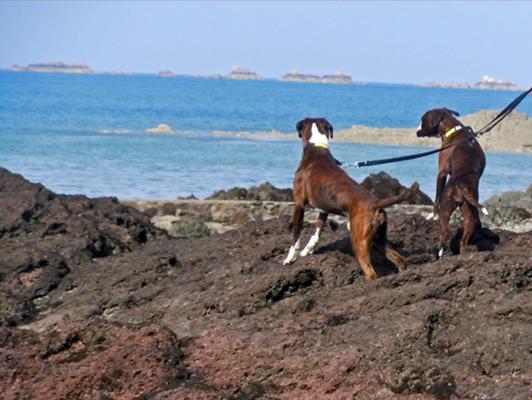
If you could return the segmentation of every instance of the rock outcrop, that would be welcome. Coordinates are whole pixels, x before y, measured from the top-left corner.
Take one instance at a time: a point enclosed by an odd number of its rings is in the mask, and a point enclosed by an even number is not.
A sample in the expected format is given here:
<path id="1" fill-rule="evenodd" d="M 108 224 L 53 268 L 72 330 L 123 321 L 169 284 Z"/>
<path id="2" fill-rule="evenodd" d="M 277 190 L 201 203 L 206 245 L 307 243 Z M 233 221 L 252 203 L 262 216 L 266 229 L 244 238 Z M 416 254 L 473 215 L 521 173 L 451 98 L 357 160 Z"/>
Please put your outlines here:
<path id="1" fill-rule="evenodd" d="M 147 132 L 151 134 L 171 134 L 173 131 L 172 127 L 166 124 L 160 124 L 156 127 L 146 129 L 146 133 Z"/>
<path id="2" fill-rule="evenodd" d="M 164 235 L 151 224 L 148 217 L 136 210 L 118 202 L 116 198 L 91 199 L 84 196 L 57 195 L 41 185 L 30 183 L 21 176 L 0 168 L 0 211 L 0 273 L 0 323 L 14 324 L 30 319 L 37 313 L 47 308 L 46 296 L 60 284 L 62 280 L 82 263 L 95 259 L 123 253 L 141 247 L 146 243 Z"/>
<path id="3" fill-rule="evenodd" d="M 442 260 L 436 261 L 437 225 L 418 215 L 390 215 L 388 222 L 388 240 L 408 261 L 408 270 L 398 272 L 389 263 L 376 263 L 380 278 L 367 283 L 353 256 L 349 237 L 344 227 L 325 228 L 314 253 L 287 267 L 281 266 L 291 240 L 288 216 L 249 222 L 232 231 L 206 238 L 173 239 L 158 233 L 142 214 L 113 200 L 58 195 L 5 170 L 0 170 L 0 308 L 4 317 L 0 323 L 0 392 L 5 399 L 184 399 L 327 399 L 354 398 L 377 400 L 525 399 L 529 397 L 532 359 L 530 348 L 531 262 L 532 234 L 483 229 L 474 235 L 467 254 L 456 255 L 459 227 L 452 224 L 451 250 Z M 315 229 L 307 223 L 302 234 L 305 242 Z M 25 318 L 13 306 L 27 302 Z M 171 203 L 165 211 L 176 213 Z"/>
<path id="4" fill-rule="evenodd" d="M 409 189 L 408 188 L 400 184 L 400 182 L 382 170 L 381 172 L 375 174 L 371 174 L 362 181 L 361 185 L 378 198 L 386 198 L 395 196 Z M 402 204 L 425 205 L 432 205 L 433 203 L 429 196 L 420 191 L 413 197 Z"/>
<path id="5" fill-rule="evenodd" d="M 532 152 L 532 122 L 527 115 L 514 110 L 507 118 L 488 133 L 479 138 L 479 142 L 485 151 Z M 437 147 L 441 146 L 441 140 L 437 138 L 417 138 L 415 128 L 376 128 L 359 125 L 355 125 L 348 129 L 335 131 L 335 141 L 358 143 L 375 143 L 408 146 L 426 146 Z M 500 112 L 496 110 L 482 110 L 476 113 L 459 117 L 460 121 L 467 126 L 471 126 L 474 130 L 478 130 L 485 126 L 494 117 Z M 294 134 L 292 138 L 296 139 L 298 135 Z"/>
<path id="6" fill-rule="evenodd" d="M 217 191 L 207 198 L 207 200 L 228 200 L 271 201 L 283 201 L 288 202 L 293 201 L 293 196 L 292 189 L 287 188 L 285 189 L 281 189 L 277 188 L 268 182 L 266 182 L 258 186 L 253 186 L 248 189 L 239 187 L 232 188 L 226 191 L 224 190 Z"/>
<path id="7" fill-rule="evenodd" d="M 155 226 L 175 237 L 197 237 L 222 233 L 236 228 L 250 221 L 262 221 L 291 215 L 293 206 L 291 189 L 279 189 L 267 182 L 249 189 L 236 187 L 226 191 L 220 190 L 205 200 L 199 200 L 194 197 L 187 199 L 179 199 L 175 201 L 124 200 L 124 203 L 134 207 L 147 215 Z M 530 195 L 532 191 L 530 187 L 526 192 L 509 192 L 492 198 L 485 203 L 489 211 L 489 215 L 480 215 L 483 226 L 493 229 L 502 229 L 514 232 L 528 232 L 532 230 Z M 406 189 L 399 181 L 384 172 L 369 175 L 361 184 L 378 198 L 394 196 Z M 404 203 L 388 208 L 386 213 L 391 217 L 405 214 L 427 216 L 432 212 L 432 200 L 424 192 L 419 192 L 416 196 Z M 318 214 L 315 210 L 307 209 L 305 220 L 315 222 Z M 342 217 L 330 215 L 329 220 L 336 224 L 343 224 L 347 221 Z M 452 222 L 457 223 L 461 221 L 461 213 L 457 210 L 451 217 Z"/>
<path id="8" fill-rule="evenodd" d="M 493 227 L 509 229 L 515 232 L 525 232 L 532 231 L 532 184 L 528 188 L 525 192 L 513 191 L 493 196 L 484 203 L 489 212 L 489 218 Z"/>

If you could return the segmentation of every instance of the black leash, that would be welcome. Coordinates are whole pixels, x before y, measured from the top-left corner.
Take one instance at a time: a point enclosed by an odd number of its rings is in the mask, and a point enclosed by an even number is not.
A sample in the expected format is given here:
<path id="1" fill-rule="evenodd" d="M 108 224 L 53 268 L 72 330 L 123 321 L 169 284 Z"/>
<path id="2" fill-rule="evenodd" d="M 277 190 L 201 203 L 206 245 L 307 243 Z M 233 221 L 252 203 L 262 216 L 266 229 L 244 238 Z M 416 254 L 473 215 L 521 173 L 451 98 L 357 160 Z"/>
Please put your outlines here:
<path id="1" fill-rule="evenodd" d="M 459 143 L 455 143 L 438 149 L 420 153 L 411 154 L 406 156 L 375 160 L 362 161 L 354 163 L 340 163 L 341 167 L 344 168 L 353 167 L 358 168 L 396 162 L 400 162 L 423 157 L 440 152 L 450 147 L 454 146 Z M 528 94 L 532 92 L 532 87 L 524 92 L 515 99 L 485 126 L 481 129 L 475 132 L 469 127 L 468 127 L 475 137 L 480 136 L 488 132 L 501 122 L 505 118 L 507 117 Z"/>
<path id="2" fill-rule="evenodd" d="M 515 99 L 504 109 L 484 127 L 476 132 L 476 136 L 480 136 L 488 132 L 492 129 L 514 110 L 517 106 L 528 94 L 532 92 L 532 87 L 524 92 Z"/>
<path id="3" fill-rule="evenodd" d="M 425 152 L 408 155 L 406 156 L 390 158 L 385 159 L 375 160 L 362 161 L 354 163 L 341 163 L 341 167 L 344 168 L 353 167 L 358 168 L 390 163 L 404 161 L 418 158 L 427 156 L 433 154 L 438 153 L 448 148 L 455 146 L 457 144 L 452 144 L 447 146 L 437 149 Z"/>

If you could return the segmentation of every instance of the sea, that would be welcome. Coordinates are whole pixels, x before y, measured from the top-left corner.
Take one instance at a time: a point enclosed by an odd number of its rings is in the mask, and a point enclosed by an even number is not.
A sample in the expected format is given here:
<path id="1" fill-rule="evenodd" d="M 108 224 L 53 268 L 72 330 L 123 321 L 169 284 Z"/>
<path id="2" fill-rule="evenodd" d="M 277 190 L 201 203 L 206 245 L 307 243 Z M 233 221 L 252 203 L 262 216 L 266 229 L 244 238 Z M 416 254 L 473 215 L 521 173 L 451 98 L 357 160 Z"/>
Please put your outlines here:
<path id="1" fill-rule="evenodd" d="M 41 183 L 57 193 L 82 194 L 93 197 L 114 196 L 123 199 L 173 199 L 192 194 L 201 199 L 218 190 L 256 185 L 268 181 L 278 187 L 290 187 L 303 149 L 300 142 L 282 136 L 295 131 L 295 122 L 306 117 L 326 117 L 337 130 L 356 126 L 412 128 L 413 136 L 423 113 L 429 109 L 444 106 L 465 115 L 484 109 L 501 109 L 517 96 L 518 92 L 429 88 L 410 85 L 376 83 L 345 85 L 282 82 L 274 80 L 240 81 L 183 77 L 165 78 L 144 74 L 122 76 L 21 73 L 0 70 L 0 166 L 21 174 L 30 181 Z M 532 154 L 488 152 L 487 166 L 480 185 L 480 200 L 510 190 L 525 190 L 532 181 Z M 427 194 L 434 197 L 437 155 L 411 161 L 347 170 L 359 182 L 372 173 L 386 171 L 407 187 L 416 180 Z M 428 150 L 422 147 L 337 143 L 332 139 L 331 150 L 336 158 L 345 162 L 352 162 L 393 157 Z M 146 130 L 165 123 L 175 130 L 171 135 L 149 134 Z M 532 98 L 527 98 L 517 109 L 532 116 Z M 277 131 L 282 135 L 267 137 L 254 133 Z M 250 133 L 242 138 L 237 132 Z"/>

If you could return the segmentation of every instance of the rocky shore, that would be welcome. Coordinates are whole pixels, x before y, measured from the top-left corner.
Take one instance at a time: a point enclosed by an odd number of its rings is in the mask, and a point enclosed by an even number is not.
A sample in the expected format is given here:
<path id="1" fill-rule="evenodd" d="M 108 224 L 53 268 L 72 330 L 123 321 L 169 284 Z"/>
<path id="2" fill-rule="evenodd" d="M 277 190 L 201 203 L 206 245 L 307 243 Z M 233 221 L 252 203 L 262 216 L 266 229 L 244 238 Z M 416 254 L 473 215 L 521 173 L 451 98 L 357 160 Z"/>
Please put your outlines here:
<path id="1" fill-rule="evenodd" d="M 235 187 L 227 191 L 216 192 L 205 200 L 200 200 L 196 198 L 172 200 L 123 200 L 122 202 L 139 210 L 149 217 L 154 225 L 174 237 L 197 237 L 213 235 L 235 229 L 248 222 L 260 222 L 278 218 L 290 218 L 293 206 L 291 189 L 277 189 L 267 182 L 259 186 L 248 189 Z M 502 229 L 518 233 L 532 231 L 532 185 L 524 192 L 510 192 L 492 197 L 485 202 L 489 215 L 480 215 L 483 226 L 492 229 Z M 407 189 L 385 172 L 369 175 L 361 184 L 380 199 L 396 195 Z M 424 192 L 420 192 L 407 203 L 396 205 L 388 209 L 387 213 L 391 216 L 414 214 L 426 217 L 432 212 L 432 201 Z M 307 210 L 306 219 L 311 222 L 317 221 L 317 211 Z M 330 216 L 334 224 L 341 225 L 347 222 L 344 217 Z M 451 222 L 461 223 L 461 213 L 455 212 L 452 216 Z"/>
<path id="2" fill-rule="evenodd" d="M 0 316 L 0 392 L 5 399 L 228 399 L 366 399 L 370 400 L 489 399 L 526 400 L 530 395 L 532 357 L 529 350 L 532 264 L 532 232 L 519 233 L 485 228 L 475 234 L 467 255 L 450 254 L 436 262 L 434 255 L 437 232 L 435 224 L 419 215 L 389 214 L 388 235 L 392 245 L 407 258 L 409 269 L 399 273 L 386 263 L 379 269 L 380 279 L 367 283 L 355 262 L 345 227 L 332 224 L 326 228 L 314 254 L 301 259 L 288 268 L 281 265 L 291 239 L 286 214 L 267 220 L 248 221 L 227 232 L 199 238 L 172 238 L 149 222 L 150 216 L 110 198 L 90 199 L 83 196 L 62 196 L 0 168 Z M 530 213 L 530 187 L 526 194 L 512 193 L 494 199 L 488 210 L 515 207 Z M 239 196 L 264 196 L 269 189 L 265 186 L 239 192 Z M 312 226 L 305 225 L 305 239 L 312 233 Z M 452 248 L 455 253 L 458 239 L 454 238 Z M 172 204 L 163 206 L 173 213 Z"/>

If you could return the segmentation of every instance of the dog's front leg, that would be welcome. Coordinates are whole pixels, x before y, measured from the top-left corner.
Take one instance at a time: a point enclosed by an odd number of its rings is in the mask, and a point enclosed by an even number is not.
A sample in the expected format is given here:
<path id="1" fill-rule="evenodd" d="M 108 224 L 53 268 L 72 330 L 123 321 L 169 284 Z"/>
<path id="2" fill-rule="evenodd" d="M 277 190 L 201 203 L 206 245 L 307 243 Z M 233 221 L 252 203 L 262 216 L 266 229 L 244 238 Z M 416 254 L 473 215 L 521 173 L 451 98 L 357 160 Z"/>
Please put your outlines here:
<path id="1" fill-rule="evenodd" d="M 304 206 L 295 205 L 293 213 L 292 225 L 293 231 L 294 229 L 292 243 L 288 254 L 286 258 L 283 263 L 283 265 L 287 265 L 293 263 L 297 258 L 299 254 L 300 242 L 300 237 L 303 226 L 304 212 Z"/>
<path id="2" fill-rule="evenodd" d="M 433 211 L 427 218 L 428 219 L 438 219 L 438 216 L 440 208 L 440 203 L 441 195 L 447 179 L 447 173 L 443 171 L 440 171 L 437 176 L 436 183 L 436 195 L 434 204 Z"/>
<path id="3" fill-rule="evenodd" d="M 313 253 L 315 247 L 319 240 L 321 232 L 325 224 L 325 222 L 328 216 L 328 213 L 319 213 L 318 220 L 316 224 L 316 230 L 309 240 L 307 244 L 300 254 L 302 256 L 306 256 Z"/>

